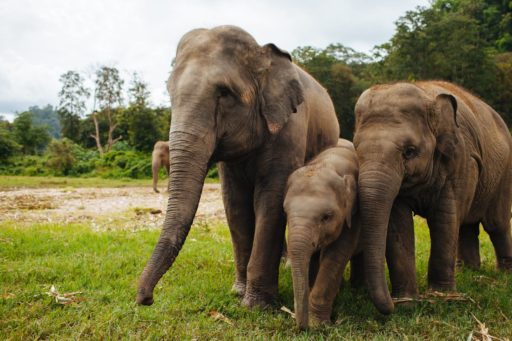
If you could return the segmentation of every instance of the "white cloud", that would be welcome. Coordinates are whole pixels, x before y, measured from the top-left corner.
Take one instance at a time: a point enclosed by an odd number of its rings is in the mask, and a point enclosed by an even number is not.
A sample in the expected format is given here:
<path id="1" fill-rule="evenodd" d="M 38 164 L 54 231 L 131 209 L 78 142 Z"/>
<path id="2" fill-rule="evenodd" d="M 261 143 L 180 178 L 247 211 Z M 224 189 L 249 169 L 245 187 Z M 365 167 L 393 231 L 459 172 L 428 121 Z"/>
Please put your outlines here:
<path id="1" fill-rule="evenodd" d="M 2 45 L 0 56 L 0 112 L 11 112 L 24 110 L 32 105 L 57 104 L 57 96 L 60 86 L 58 79 L 61 74 L 69 70 L 77 70 L 91 74 L 95 67 L 102 64 L 115 65 L 123 72 L 128 83 L 132 71 L 140 72 L 144 79 L 149 82 L 153 104 L 168 103 L 165 84 L 177 43 L 183 34 L 196 27 L 211 27 L 224 24 L 232 24 L 240 26 L 253 35 L 259 43 L 273 42 L 288 51 L 298 46 L 310 45 L 320 47 L 336 42 L 367 52 L 375 45 L 385 42 L 393 35 L 395 19 L 419 5 L 428 5 L 428 0 L 359 1 L 355 0 L 335 1 L 299 1 L 283 0 L 240 1 L 228 0 L 150 1 L 134 0 L 130 1 L 114 0 L 3 0 L 0 4 L 0 34 Z"/>

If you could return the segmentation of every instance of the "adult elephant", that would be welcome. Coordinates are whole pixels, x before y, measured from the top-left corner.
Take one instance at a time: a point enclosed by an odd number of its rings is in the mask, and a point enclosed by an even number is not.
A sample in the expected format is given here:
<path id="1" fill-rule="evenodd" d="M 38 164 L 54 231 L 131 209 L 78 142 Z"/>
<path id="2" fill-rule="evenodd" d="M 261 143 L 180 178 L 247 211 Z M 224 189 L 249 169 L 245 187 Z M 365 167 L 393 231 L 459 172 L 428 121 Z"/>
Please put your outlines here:
<path id="1" fill-rule="evenodd" d="M 503 120 L 490 106 L 461 88 L 447 82 L 433 81 L 374 86 L 363 93 L 355 105 L 356 127 L 354 141 L 360 164 L 359 187 L 363 239 L 365 243 L 365 271 L 372 300 L 380 312 L 389 313 L 394 309 L 384 275 L 384 258 L 386 253 L 391 279 L 401 278 L 400 285 L 392 288 L 392 295 L 398 297 L 414 296 L 417 292 L 414 257 L 414 237 L 412 212 L 426 218 L 430 229 L 431 245 L 428 273 L 428 286 L 435 290 L 455 290 L 454 274 L 458 248 L 461 261 L 476 268 L 480 265 L 478 234 L 481 221 L 495 248 L 498 268 L 512 269 L 512 240 L 510 232 L 510 217 L 512 197 L 512 143 L 510 134 Z"/>
<path id="2" fill-rule="evenodd" d="M 244 298 L 242 303 L 247 306 L 264 306 L 272 302 L 277 293 L 279 263 L 284 239 L 285 221 L 283 202 L 285 184 L 290 173 L 325 148 L 336 145 L 339 134 L 339 128 L 332 103 L 325 89 L 308 74 L 292 63 L 290 55 L 271 44 L 259 46 L 251 35 L 239 28 L 231 26 L 222 26 L 211 29 L 196 29 L 184 35 L 178 45 L 174 68 L 168 84 L 173 106 L 173 113 L 170 134 L 170 189 L 167 212 L 162 232 L 154 251 L 141 276 L 137 296 L 138 304 L 152 305 L 154 286 L 173 263 L 185 240 L 196 212 L 205 177 L 209 166 L 218 161 L 222 187 L 223 199 L 234 248 L 236 277 L 233 289 Z"/>
<path id="3" fill-rule="evenodd" d="M 168 175 L 169 173 L 169 141 L 157 141 L 154 146 L 152 154 L 152 170 L 153 188 L 154 192 L 159 193 L 157 186 L 159 170 L 164 166 Z"/>

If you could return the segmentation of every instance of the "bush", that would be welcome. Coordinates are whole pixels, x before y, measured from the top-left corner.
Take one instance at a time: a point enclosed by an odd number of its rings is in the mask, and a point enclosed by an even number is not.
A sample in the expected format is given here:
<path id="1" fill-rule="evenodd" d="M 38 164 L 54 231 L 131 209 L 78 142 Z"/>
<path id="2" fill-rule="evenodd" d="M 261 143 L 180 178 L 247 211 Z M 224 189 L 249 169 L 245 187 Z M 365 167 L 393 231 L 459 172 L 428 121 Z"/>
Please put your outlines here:
<path id="1" fill-rule="evenodd" d="M 50 143 L 47 150 L 48 158 L 47 165 L 51 171 L 52 170 L 54 175 L 68 175 L 73 168 L 76 160 L 73 154 L 73 142 L 65 137 L 63 140 L 57 140 L 53 139 Z"/>

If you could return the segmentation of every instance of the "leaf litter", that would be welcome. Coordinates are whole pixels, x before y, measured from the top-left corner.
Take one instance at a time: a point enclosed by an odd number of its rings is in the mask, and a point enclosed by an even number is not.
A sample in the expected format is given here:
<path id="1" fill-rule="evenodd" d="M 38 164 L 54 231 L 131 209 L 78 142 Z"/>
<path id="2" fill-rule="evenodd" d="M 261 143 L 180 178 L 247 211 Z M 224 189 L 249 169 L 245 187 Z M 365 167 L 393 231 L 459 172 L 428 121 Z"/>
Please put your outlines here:
<path id="1" fill-rule="evenodd" d="M 233 326 L 234 325 L 232 321 L 227 317 L 223 314 L 215 310 L 212 310 L 208 312 L 208 315 L 215 320 L 218 320 L 226 323 Z"/>

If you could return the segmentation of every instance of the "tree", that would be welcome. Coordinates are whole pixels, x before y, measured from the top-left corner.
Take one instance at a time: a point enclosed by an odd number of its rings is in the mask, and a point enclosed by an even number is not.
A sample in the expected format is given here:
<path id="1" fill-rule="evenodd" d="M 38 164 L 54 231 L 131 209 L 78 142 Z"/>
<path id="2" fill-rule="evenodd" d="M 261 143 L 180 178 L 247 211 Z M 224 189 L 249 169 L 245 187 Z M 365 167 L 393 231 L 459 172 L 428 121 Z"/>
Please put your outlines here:
<path id="1" fill-rule="evenodd" d="M 141 77 L 137 73 L 133 73 L 131 84 L 129 89 L 130 101 L 130 105 L 142 108 L 149 107 L 149 102 L 150 92 L 149 92 L 147 83 L 143 81 Z"/>
<path id="2" fill-rule="evenodd" d="M 96 78 L 95 83 L 96 87 L 95 94 L 95 99 L 101 111 L 93 111 L 92 116 L 95 126 L 95 134 L 90 135 L 96 140 L 97 148 L 102 156 L 104 152 L 108 152 L 116 142 L 122 138 L 122 135 L 115 138 L 112 136 L 117 126 L 116 118 L 113 110 L 115 105 L 122 106 L 122 88 L 124 81 L 120 78 L 119 71 L 114 67 L 102 66 L 96 73 Z M 105 148 L 103 148 L 100 138 L 100 134 L 98 120 L 98 115 L 105 115 L 107 119 L 108 125 L 107 143 Z"/>
<path id="3" fill-rule="evenodd" d="M 62 136 L 70 139 L 74 141 L 77 141 L 79 135 L 80 123 L 80 119 L 83 115 L 86 109 L 86 101 L 90 96 L 90 92 L 84 85 L 84 79 L 77 71 L 68 71 L 60 76 L 60 80 L 62 87 L 58 94 L 59 98 L 58 114 L 60 119 Z"/>
<path id="4" fill-rule="evenodd" d="M 478 21 L 463 12 L 434 4 L 431 8 L 418 7 L 416 11 L 409 11 L 396 22 L 396 31 L 389 43 L 384 44 L 379 47 L 382 57 L 380 62 L 381 72 L 381 79 L 386 81 L 407 80 L 440 79 L 454 82 L 465 87 L 483 97 L 492 105 L 495 100 L 495 92 L 497 75 L 496 69 L 492 55 L 488 49 L 489 45 L 481 35 L 482 29 Z"/>
<path id="5" fill-rule="evenodd" d="M 47 127 L 35 125 L 33 121 L 33 113 L 26 111 L 19 114 L 13 122 L 13 134 L 16 141 L 21 147 L 22 152 L 25 154 L 29 154 L 42 153 L 50 141 L 50 136 L 48 132 Z"/>
<path id="6" fill-rule="evenodd" d="M 366 66 L 372 59 L 365 54 L 339 44 L 331 44 L 322 50 L 308 46 L 304 47 L 300 47 L 291 52 L 295 61 L 317 79 L 328 91 L 334 105 L 340 127 L 340 132 L 341 136 L 348 139 L 352 139 L 354 124 L 354 117 L 353 108 L 358 97 L 364 89 L 365 82 L 361 80 L 358 76 L 363 77 L 366 72 Z"/>
<path id="7" fill-rule="evenodd" d="M 12 126 L 6 119 L 5 121 L 1 115 L 0 118 L 0 161 L 5 162 L 12 156 L 16 154 L 22 148 L 15 140 L 12 130 Z"/>
<path id="8" fill-rule="evenodd" d="M 53 170 L 56 174 L 61 175 L 68 175 L 69 171 L 72 169 L 75 162 L 75 158 L 73 154 L 73 142 L 66 138 L 59 140 L 52 140 L 48 146 L 48 152 L 49 158 L 47 164 L 48 167 Z"/>

